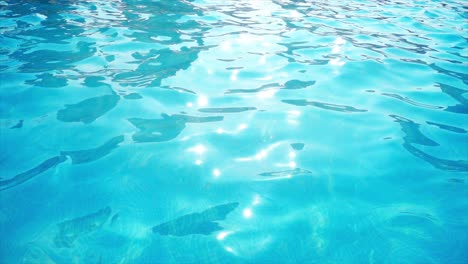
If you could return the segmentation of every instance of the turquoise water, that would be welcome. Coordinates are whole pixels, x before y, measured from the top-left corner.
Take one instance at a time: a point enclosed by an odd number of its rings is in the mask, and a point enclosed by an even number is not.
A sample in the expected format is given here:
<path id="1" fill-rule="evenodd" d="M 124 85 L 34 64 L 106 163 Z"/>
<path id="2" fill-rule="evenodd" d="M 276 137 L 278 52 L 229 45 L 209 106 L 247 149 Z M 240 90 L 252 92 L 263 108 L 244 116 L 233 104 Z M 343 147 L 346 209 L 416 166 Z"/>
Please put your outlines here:
<path id="1" fill-rule="evenodd" d="M 0 1 L 0 263 L 468 263 L 468 161 L 467 10 L 462 1 L 370 1 L 202 0 L 26 1 Z"/>

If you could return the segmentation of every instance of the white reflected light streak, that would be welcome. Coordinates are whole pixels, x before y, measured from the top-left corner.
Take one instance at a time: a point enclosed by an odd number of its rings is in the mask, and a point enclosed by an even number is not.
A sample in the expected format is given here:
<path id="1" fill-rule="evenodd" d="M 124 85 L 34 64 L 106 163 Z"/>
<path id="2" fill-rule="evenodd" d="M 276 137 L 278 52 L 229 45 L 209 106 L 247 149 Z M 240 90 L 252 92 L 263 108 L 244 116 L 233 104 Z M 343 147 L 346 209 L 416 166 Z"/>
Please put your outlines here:
<path id="1" fill-rule="evenodd" d="M 215 133 L 220 134 L 234 135 L 237 134 L 242 131 L 248 128 L 248 125 L 244 123 L 240 124 L 235 129 L 231 130 L 227 130 L 223 128 L 220 127 L 215 130 Z"/>
<path id="2" fill-rule="evenodd" d="M 256 154 L 254 156 L 237 158 L 236 157 L 235 161 L 242 161 L 240 162 L 256 160 L 261 160 L 267 157 L 269 152 L 276 148 L 277 147 L 282 143 L 278 142 L 269 146 L 265 149 L 261 150 Z"/>
<path id="3" fill-rule="evenodd" d="M 340 37 L 337 37 L 332 48 L 332 54 L 338 54 L 342 52 L 342 44 L 343 46 L 346 42 L 346 40 Z M 347 63 L 343 61 L 342 62 L 341 58 L 334 58 L 329 61 L 330 64 L 336 66 L 342 66 Z"/>
<path id="4" fill-rule="evenodd" d="M 247 124 L 243 123 L 239 125 L 238 128 L 239 131 L 246 129 L 248 126 Z"/>
<path id="5" fill-rule="evenodd" d="M 206 147 L 204 145 L 200 144 L 197 145 L 193 147 L 188 149 L 189 152 L 194 152 L 199 155 L 201 155 L 205 153 L 206 151 Z"/>
<path id="6" fill-rule="evenodd" d="M 234 232 L 231 231 L 222 231 L 217 235 L 216 239 L 217 237 L 217 240 L 221 240 L 220 241 L 225 239 L 228 236 Z"/>
<path id="7" fill-rule="evenodd" d="M 288 113 L 288 114 L 296 116 L 300 116 L 301 114 L 301 112 L 297 110 L 291 110 L 286 112 Z"/>
<path id="8" fill-rule="evenodd" d="M 266 75 L 268 76 L 258 78 L 255 80 L 266 81 L 274 79 L 272 78 L 274 77 L 270 75 Z"/>
<path id="9" fill-rule="evenodd" d="M 261 151 L 257 154 L 255 155 L 255 159 L 258 160 L 260 160 L 267 157 L 268 153 L 267 151 L 263 150 Z"/>
<path id="10" fill-rule="evenodd" d="M 271 89 L 267 90 L 261 91 L 257 93 L 257 97 L 261 99 L 266 99 L 273 98 L 276 93 L 279 90 L 275 89 Z"/>
<path id="11" fill-rule="evenodd" d="M 226 245 L 225 250 L 234 254 L 237 254 L 235 252 L 231 247 L 227 246 Z"/>
<path id="12" fill-rule="evenodd" d="M 330 62 L 331 65 L 340 66 L 342 66 L 347 63 L 343 61 L 342 62 L 340 58 L 334 58 L 336 59 L 331 59 Z"/>

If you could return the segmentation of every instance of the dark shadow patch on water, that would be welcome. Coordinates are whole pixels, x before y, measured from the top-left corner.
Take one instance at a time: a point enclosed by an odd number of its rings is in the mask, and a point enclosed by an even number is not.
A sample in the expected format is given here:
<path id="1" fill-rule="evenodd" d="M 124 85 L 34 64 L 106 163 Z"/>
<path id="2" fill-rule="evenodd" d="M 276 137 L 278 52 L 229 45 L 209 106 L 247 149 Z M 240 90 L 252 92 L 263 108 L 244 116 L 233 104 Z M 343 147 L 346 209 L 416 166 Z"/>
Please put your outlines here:
<path id="1" fill-rule="evenodd" d="M 198 109 L 199 112 L 208 113 L 236 113 L 254 110 L 258 109 L 255 107 L 227 107 L 225 108 L 202 108 Z"/>
<path id="2" fill-rule="evenodd" d="M 101 228 L 106 222 L 110 216 L 111 212 L 111 207 L 106 207 L 95 212 L 81 217 L 75 218 L 71 220 L 65 221 L 58 224 L 58 232 L 55 237 L 54 240 L 55 245 L 60 248 L 71 248 L 73 244 L 78 238 L 89 234 Z"/>
<path id="3" fill-rule="evenodd" d="M 315 84 L 317 82 L 315 81 L 308 81 L 294 80 L 290 80 L 282 84 L 278 83 L 274 83 L 263 85 L 260 87 L 253 89 L 230 89 L 225 92 L 225 94 L 244 93 L 256 93 L 272 89 L 278 89 L 291 90 L 304 89 L 309 87 Z"/>
<path id="4" fill-rule="evenodd" d="M 455 160 L 441 159 L 430 155 L 416 148 L 410 144 L 405 142 L 403 145 L 411 154 L 428 162 L 438 169 L 454 171 L 464 171 L 462 172 L 468 171 L 468 161 L 464 160 Z"/>
<path id="5" fill-rule="evenodd" d="M 240 70 L 245 68 L 241 66 L 237 66 L 239 67 L 227 67 L 224 69 L 229 70 Z"/>
<path id="6" fill-rule="evenodd" d="M 405 149 L 413 155 L 429 163 L 433 166 L 437 168 L 442 170 L 457 171 L 468 171 L 468 161 L 464 160 L 451 160 L 438 158 L 428 154 L 412 145 L 417 144 L 432 147 L 439 146 L 439 144 L 430 139 L 421 133 L 419 129 L 420 125 L 410 120 L 400 116 L 394 115 L 390 115 L 395 121 L 395 122 L 399 123 L 405 135 L 403 138 L 404 141 L 403 146 Z"/>
<path id="7" fill-rule="evenodd" d="M 430 139 L 423 134 L 421 133 L 420 128 L 419 130 L 420 125 L 410 120 L 400 116 L 396 115 L 390 115 L 395 121 L 396 122 L 400 124 L 405 135 L 403 139 L 404 139 L 405 142 L 408 142 L 412 144 L 416 144 L 428 146 L 438 146 L 440 145 L 436 142 Z"/>
<path id="8" fill-rule="evenodd" d="M 448 181 L 453 183 L 462 184 L 465 182 L 464 179 L 455 178 L 452 178 L 448 179 Z"/>
<path id="9" fill-rule="evenodd" d="M 203 15 L 203 10 L 190 3 L 191 1 L 168 1 L 165 0 L 153 2 L 148 5 L 133 4 L 128 6 L 124 13 L 127 18 L 123 25 L 135 31 L 129 36 L 143 42 L 156 43 L 160 43 L 166 45 L 174 45 L 184 42 L 182 31 L 191 30 L 191 38 L 195 40 L 197 44 L 202 45 L 203 41 L 200 35 L 202 31 L 206 30 L 205 25 L 194 19 L 181 19 L 193 16 L 197 17 Z M 154 14 L 146 20 L 135 19 L 137 14 Z"/>
<path id="10" fill-rule="evenodd" d="M 443 109 L 444 107 L 439 106 L 435 106 L 416 102 L 406 97 L 401 96 L 397 94 L 387 93 L 382 93 L 382 95 L 397 99 L 398 100 L 399 100 L 412 105 L 429 109 Z"/>
<path id="11" fill-rule="evenodd" d="M 242 93 L 255 93 L 267 90 L 281 88 L 282 86 L 281 84 L 277 83 L 273 83 L 269 84 L 263 85 L 261 87 L 253 89 L 230 89 L 225 92 L 225 94 Z"/>
<path id="12" fill-rule="evenodd" d="M 15 59 L 21 61 L 25 61 L 25 63 L 19 67 L 20 71 L 25 73 L 34 72 L 44 72 L 68 69 L 73 67 L 72 64 L 93 56 L 96 52 L 96 48 L 92 46 L 96 43 L 81 42 L 76 43 L 79 51 L 75 52 L 65 51 L 45 50 L 41 50 L 25 53 L 29 50 L 20 50 L 10 55 Z M 46 85 L 45 79 L 42 83 Z"/>
<path id="13" fill-rule="evenodd" d="M 120 215 L 119 213 L 115 213 L 112 217 L 110 221 L 110 226 L 114 226 L 118 220 L 120 216 Z"/>
<path id="14" fill-rule="evenodd" d="M 172 140 L 178 136 L 186 126 L 186 123 L 194 123 L 215 122 L 223 120 L 223 116 L 200 117 L 184 115 L 173 115 L 161 114 L 162 118 L 158 119 L 131 118 L 127 120 L 131 123 L 141 131 L 136 132 L 132 137 L 135 142 L 143 143 L 146 142 L 159 142 Z"/>
<path id="15" fill-rule="evenodd" d="M 282 90 L 283 89 L 293 90 L 298 89 L 304 89 L 315 84 L 317 82 L 313 81 L 306 81 L 294 80 L 290 80 L 283 84 Z"/>
<path id="16" fill-rule="evenodd" d="M 304 143 L 291 143 L 290 146 L 295 150 L 299 151 L 303 149 L 305 145 Z"/>
<path id="17" fill-rule="evenodd" d="M 455 100 L 459 102 L 460 103 L 452 106 L 450 106 L 446 107 L 445 111 L 462 114 L 468 114 L 468 99 L 466 99 L 463 95 L 468 92 L 468 91 L 457 88 L 449 85 L 438 83 L 439 86 L 442 91 L 443 92 L 451 97 Z"/>
<path id="18" fill-rule="evenodd" d="M 466 133 L 468 132 L 464 129 L 448 125 L 438 123 L 429 121 L 426 121 L 427 124 L 435 126 L 441 129 L 457 133 Z"/>
<path id="19" fill-rule="evenodd" d="M 61 70 L 74 68 L 74 64 L 95 54 L 96 48 L 92 46 L 96 43 L 80 41 L 73 48 L 70 40 L 79 36 L 84 33 L 85 29 L 77 18 L 66 18 L 62 15 L 68 12 L 74 13 L 78 7 L 74 1 L 63 0 L 65 1 L 28 1 L 14 2 L 10 3 L 4 11 L 10 11 L 7 18 L 17 17 L 16 22 L 17 26 L 10 28 L 6 27 L 2 34 L 5 38 L 14 39 L 21 39 L 22 43 L 9 56 L 9 60 L 20 62 L 15 64 L 18 70 L 23 73 L 40 73 L 39 78 L 34 81 L 33 85 L 48 87 L 63 87 L 67 80 L 56 78 L 48 72 L 57 72 Z M 50 44 L 58 44 L 64 47 L 69 46 L 69 50 L 54 49 Z M 22 21 L 22 18 L 34 17 L 33 21 Z M 44 48 L 38 49 L 40 44 L 44 44 Z"/>
<path id="20" fill-rule="evenodd" d="M 159 88 L 172 90 L 180 92 L 185 92 L 193 94 L 195 94 L 197 93 L 193 91 L 185 88 L 179 87 L 163 86 L 162 86 Z"/>
<path id="21" fill-rule="evenodd" d="M 19 120 L 18 123 L 11 127 L 9 128 L 12 129 L 18 129 L 23 127 L 23 121 L 25 120 Z"/>
<path id="22" fill-rule="evenodd" d="M 37 166 L 25 172 L 21 173 L 10 179 L 6 180 L 1 180 L 0 183 L 0 191 L 2 191 L 16 186 L 25 182 L 46 171 L 51 168 L 52 168 L 66 160 L 66 156 L 58 156 L 48 159 Z"/>
<path id="23" fill-rule="evenodd" d="M 168 116 L 163 114 L 162 119 L 152 119 L 132 118 L 128 119 L 132 124 L 140 130 L 133 135 L 133 140 L 140 143 L 145 142 L 158 142 L 167 141 L 176 138 L 185 127 L 185 122 L 182 120 Z"/>
<path id="24" fill-rule="evenodd" d="M 234 210 L 240 205 L 237 201 L 232 203 L 228 203 L 212 207 L 199 213 L 194 213 L 188 214 L 167 222 L 157 225 L 152 228 L 153 232 L 161 235 L 184 236 L 197 234 L 202 235 L 209 235 L 215 232 L 223 229 L 217 221 L 225 220 L 228 214 Z"/>
<path id="25" fill-rule="evenodd" d="M 179 52 L 170 49 L 152 50 L 147 54 L 134 53 L 132 56 L 136 59 L 139 65 L 136 70 L 117 74 L 113 80 L 120 83 L 124 86 L 131 86 L 135 87 L 142 86 L 160 86 L 162 80 L 171 76 L 175 75 L 178 71 L 188 69 L 194 61 L 198 60 L 198 53 L 202 50 L 198 48 L 192 48 L 182 47 Z"/>
<path id="26" fill-rule="evenodd" d="M 36 75 L 37 79 L 31 80 L 26 81 L 26 84 L 28 84 L 40 87 L 52 88 L 56 88 L 63 87 L 67 85 L 67 79 L 66 79 L 62 77 L 55 76 L 49 73 L 43 73 L 45 74 Z"/>
<path id="27" fill-rule="evenodd" d="M 296 169 L 288 170 L 276 171 L 260 173 L 257 175 L 264 177 L 280 177 L 293 176 L 307 174 L 312 174 L 312 172 L 311 171 L 299 168 L 294 168 Z"/>
<path id="28" fill-rule="evenodd" d="M 466 85 L 468 84 L 468 74 L 454 71 L 449 70 L 438 66 L 434 63 L 428 65 L 429 67 L 438 72 L 452 77 L 456 78 L 460 80 Z"/>
<path id="29" fill-rule="evenodd" d="M 327 110 L 329 110 L 341 112 L 367 112 L 367 110 L 361 109 L 360 109 L 350 106 L 333 104 L 314 101 L 310 101 L 303 99 L 299 99 L 295 100 L 291 99 L 285 99 L 287 100 L 282 100 L 283 103 L 292 104 L 292 105 L 301 106 L 312 106 L 320 108 Z"/>
<path id="30" fill-rule="evenodd" d="M 123 135 L 117 136 L 109 140 L 102 145 L 96 148 L 86 150 L 68 151 L 62 151 L 60 155 L 70 156 L 72 160 L 72 164 L 78 164 L 91 162 L 99 159 L 109 154 L 113 150 L 117 148 L 124 140 L 124 136 Z"/>
<path id="31" fill-rule="evenodd" d="M 90 76 L 86 77 L 83 83 L 85 86 L 94 88 L 95 87 L 111 87 L 109 84 L 102 82 L 106 80 L 105 79 L 103 76 Z"/>
<path id="32" fill-rule="evenodd" d="M 221 121 L 225 118 L 222 116 L 212 116 L 202 117 L 186 115 L 174 114 L 176 115 L 172 115 L 172 117 L 182 120 L 187 123 L 196 123 L 215 122 Z"/>
<path id="33" fill-rule="evenodd" d="M 94 121 L 101 116 L 116 106 L 120 98 L 117 94 L 110 95 L 106 95 L 87 99 L 76 104 L 69 104 L 65 105 L 65 109 L 59 110 L 57 113 L 57 119 L 63 122 L 82 122 L 88 124 Z"/>
<path id="34" fill-rule="evenodd" d="M 126 99 L 131 100 L 136 100 L 144 98 L 139 94 L 137 93 L 132 93 L 130 94 L 122 96 Z"/>

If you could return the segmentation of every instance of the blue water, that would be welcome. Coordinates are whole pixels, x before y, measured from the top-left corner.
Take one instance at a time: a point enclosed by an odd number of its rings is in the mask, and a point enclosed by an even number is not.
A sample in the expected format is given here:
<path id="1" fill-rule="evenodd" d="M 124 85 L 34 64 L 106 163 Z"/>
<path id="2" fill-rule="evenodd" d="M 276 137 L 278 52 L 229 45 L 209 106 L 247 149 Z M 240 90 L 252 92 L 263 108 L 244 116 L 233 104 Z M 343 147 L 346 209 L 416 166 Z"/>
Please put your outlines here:
<path id="1" fill-rule="evenodd" d="M 468 84 L 467 10 L 465 1 L 390 1 L 183 0 L 44 1 L 2 0 L 0 10 L 0 263 L 399 263 L 468 263 Z"/>

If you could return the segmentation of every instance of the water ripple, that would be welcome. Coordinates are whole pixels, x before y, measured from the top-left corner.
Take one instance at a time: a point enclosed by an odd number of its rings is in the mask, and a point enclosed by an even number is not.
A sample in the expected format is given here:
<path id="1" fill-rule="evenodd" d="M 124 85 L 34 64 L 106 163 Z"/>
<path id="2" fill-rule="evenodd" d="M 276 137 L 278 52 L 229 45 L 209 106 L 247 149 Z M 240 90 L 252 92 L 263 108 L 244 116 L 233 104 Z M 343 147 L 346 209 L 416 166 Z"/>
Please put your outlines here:
<path id="1" fill-rule="evenodd" d="M 356 108 L 351 106 L 342 105 L 327 103 L 312 101 L 302 99 L 292 100 L 294 99 L 290 99 L 286 100 L 282 100 L 282 102 L 298 106 L 312 106 L 320 108 L 327 110 L 329 110 L 341 112 L 367 112 L 367 110 L 361 109 Z"/>

